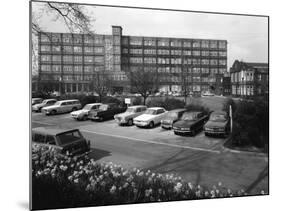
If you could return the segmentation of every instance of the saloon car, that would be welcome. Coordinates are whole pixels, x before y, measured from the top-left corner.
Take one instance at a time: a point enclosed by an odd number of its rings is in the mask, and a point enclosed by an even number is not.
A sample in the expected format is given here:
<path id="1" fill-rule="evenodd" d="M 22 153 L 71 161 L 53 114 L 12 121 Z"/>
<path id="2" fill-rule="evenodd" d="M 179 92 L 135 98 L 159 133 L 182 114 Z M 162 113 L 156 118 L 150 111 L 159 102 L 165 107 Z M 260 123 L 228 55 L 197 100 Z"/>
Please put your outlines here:
<path id="1" fill-rule="evenodd" d="M 215 111 L 211 113 L 209 120 L 205 125 L 204 128 L 204 132 L 206 136 L 211 135 L 218 135 L 227 136 L 230 130 L 230 119 L 227 113 L 223 111 Z"/>
<path id="2" fill-rule="evenodd" d="M 128 107 L 126 111 L 123 113 L 118 114 L 114 116 L 114 118 L 119 125 L 124 125 L 126 124 L 130 126 L 133 125 L 133 120 L 134 118 L 139 116 L 143 114 L 147 109 L 147 107 L 143 105 L 135 105 L 137 106 L 132 106 Z"/>
<path id="3" fill-rule="evenodd" d="M 74 99 L 72 100 L 67 100 L 57 101 L 54 105 L 45 107 L 41 111 L 47 115 L 52 115 L 60 113 L 65 113 L 78 110 L 79 109 L 81 109 L 81 104 L 79 100 Z"/>
<path id="4" fill-rule="evenodd" d="M 123 107 L 115 103 L 109 103 L 107 104 L 102 104 L 97 110 L 89 112 L 89 119 L 93 120 L 91 121 L 97 120 L 102 121 L 106 119 L 110 119 L 114 118 L 114 115 L 124 112 L 125 112 L 126 108 L 127 107 Z"/>
<path id="5" fill-rule="evenodd" d="M 65 129 L 54 127 L 38 127 L 32 129 L 32 144 L 38 145 L 41 146 L 51 147 L 58 151 L 60 153 L 64 154 L 68 152 L 69 153 L 73 155 L 82 154 L 90 151 L 90 141 L 86 140 L 78 129 Z"/>
<path id="6" fill-rule="evenodd" d="M 167 112 L 164 108 L 160 107 L 152 107 L 150 108 L 149 108 L 141 115 L 133 119 L 133 122 L 136 126 L 141 127 L 148 127 L 153 128 L 155 125 L 160 124 L 161 120 L 164 118 L 167 113 Z"/>
<path id="7" fill-rule="evenodd" d="M 185 135 L 189 134 L 193 136 L 197 134 L 196 133 L 202 129 L 205 123 L 208 119 L 209 115 L 204 114 L 204 112 L 196 111 L 188 111 L 183 114 L 179 121 L 175 122 L 173 126 L 174 134 L 179 135 Z"/>
<path id="8" fill-rule="evenodd" d="M 92 104 L 87 104 L 80 110 L 75 111 L 71 112 L 71 116 L 73 119 L 80 120 L 87 120 L 90 112 L 93 111 L 97 110 L 102 104 L 103 103 L 90 103 Z"/>
<path id="9" fill-rule="evenodd" d="M 45 107 L 50 106 L 56 103 L 58 101 L 55 99 L 46 99 L 41 102 L 43 103 L 36 104 L 32 106 L 32 111 L 39 112 L 41 112 L 41 109 Z"/>
<path id="10" fill-rule="evenodd" d="M 38 104 L 42 102 L 44 100 L 41 98 L 32 98 L 32 106 L 36 104 Z"/>
<path id="11" fill-rule="evenodd" d="M 161 121 L 161 127 L 164 129 L 172 129 L 174 123 L 180 119 L 183 114 L 186 110 L 187 109 L 176 109 L 169 111 L 166 115 Z"/>

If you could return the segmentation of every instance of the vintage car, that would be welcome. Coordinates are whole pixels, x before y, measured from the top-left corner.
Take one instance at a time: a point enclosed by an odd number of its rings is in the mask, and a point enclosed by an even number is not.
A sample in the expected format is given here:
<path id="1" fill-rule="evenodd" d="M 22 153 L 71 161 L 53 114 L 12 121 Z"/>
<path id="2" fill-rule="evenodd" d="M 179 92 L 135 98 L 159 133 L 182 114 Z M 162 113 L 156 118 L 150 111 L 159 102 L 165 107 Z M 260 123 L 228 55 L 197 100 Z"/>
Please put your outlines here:
<path id="1" fill-rule="evenodd" d="M 205 125 L 204 128 L 204 132 L 206 136 L 211 135 L 218 135 L 227 136 L 230 130 L 230 119 L 227 113 L 223 111 L 215 111 L 211 113 L 209 120 Z"/>
<path id="2" fill-rule="evenodd" d="M 81 104 L 79 100 L 74 99 L 72 100 L 67 100 L 57 101 L 54 105 L 45 107 L 42 109 L 42 113 L 45 113 L 47 115 L 52 115 L 60 113 L 65 113 L 75 111 L 82 108 Z"/>
<path id="3" fill-rule="evenodd" d="M 44 100 L 41 98 L 32 98 L 32 106 L 36 104 L 38 104 L 42 102 Z"/>
<path id="4" fill-rule="evenodd" d="M 90 103 L 92 104 L 87 104 L 80 110 L 75 111 L 71 112 L 71 116 L 73 119 L 80 120 L 87 120 L 88 118 L 88 116 L 91 111 L 95 111 L 96 110 L 103 104 L 101 103 Z"/>
<path id="5" fill-rule="evenodd" d="M 91 111 L 88 118 L 92 120 L 92 121 L 97 120 L 102 121 L 106 119 L 110 119 L 114 118 L 114 115 L 117 114 L 124 112 L 126 109 L 126 107 L 123 107 L 115 103 L 110 103 L 106 104 L 103 104 L 99 107 L 100 108 L 94 111 Z"/>
<path id="6" fill-rule="evenodd" d="M 130 126 L 133 125 L 133 120 L 134 118 L 139 116 L 145 112 L 147 108 L 146 106 L 142 105 L 135 105 L 137 106 L 132 106 L 128 107 L 126 111 L 123 113 L 118 114 L 114 116 L 114 118 L 119 125 L 123 125 L 126 124 Z"/>
<path id="7" fill-rule="evenodd" d="M 64 154 L 68 152 L 70 154 L 75 155 L 85 153 L 90 151 L 90 141 L 88 141 L 82 136 L 81 132 L 77 129 L 65 129 L 54 127 L 39 127 L 37 128 L 33 128 L 32 131 L 32 144 L 49 147 L 51 147 L 58 151 L 60 153 Z"/>
<path id="8" fill-rule="evenodd" d="M 46 99 L 41 102 L 43 103 L 36 104 L 32 106 L 32 111 L 39 112 L 41 112 L 41 109 L 45 107 L 50 106 L 56 103 L 58 101 L 55 99 Z"/>
<path id="9" fill-rule="evenodd" d="M 186 112 L 186 109 L 176 109 L 169 111 L 165 117 L 161 120 L 161 127 L 164 129 L 172 129 L 174 123 L 180 119 L 184 112 Z"/>
<path id="10" fill-rule="evenodd" d="M 168 111 L 161 107 L 152 107 L 150 108 L 149 108 L 141 115 L 133 119 L 133 122 L 136 126 L 141 127 L 147 127 L 153 128 L 155 125 L 160 124 L 161 120 L 164 118 Z"/>
<path id="11" fill-rule="evenodd" d="M 173 126 L 174 134 L 179 135 L 185 135 L 189 134 L 193 136 L 199 131 L 202 129 L 205 123 L 206 122 L 207 122 L 209 115 L 204 114 L 204 112 L 194 111 L 188 111 L 183 114 L 180 120 L 175 123 L 174 124 Z"/>

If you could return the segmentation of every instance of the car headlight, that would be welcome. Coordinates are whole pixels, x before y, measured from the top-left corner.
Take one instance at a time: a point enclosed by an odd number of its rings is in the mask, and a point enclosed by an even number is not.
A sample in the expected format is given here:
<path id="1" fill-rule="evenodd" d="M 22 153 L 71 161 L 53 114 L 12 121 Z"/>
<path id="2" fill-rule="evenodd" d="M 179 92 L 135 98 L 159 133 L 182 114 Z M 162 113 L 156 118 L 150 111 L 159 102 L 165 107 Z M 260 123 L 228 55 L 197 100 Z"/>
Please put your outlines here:
<path id="1" fill-rule="evenodd" d="M 190 130 L 190 128 L 181 128 L 181 130 Z"/>

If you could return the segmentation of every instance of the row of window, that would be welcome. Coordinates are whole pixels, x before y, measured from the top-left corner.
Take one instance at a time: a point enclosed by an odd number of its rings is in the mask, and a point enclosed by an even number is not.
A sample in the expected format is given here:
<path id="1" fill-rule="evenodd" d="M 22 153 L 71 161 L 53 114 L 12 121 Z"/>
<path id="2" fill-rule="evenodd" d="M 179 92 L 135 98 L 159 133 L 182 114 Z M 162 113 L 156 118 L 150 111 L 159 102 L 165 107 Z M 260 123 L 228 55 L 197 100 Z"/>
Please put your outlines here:
<path id="1" fill-rule="evenodd" d="M 225 66 L 227 63 L 228 62 L 224 59 L 216 60 L 218 59 L 199 59 L 183 58 L 185 59 L 177 58 L 158 58 L 156 61 L 156 58 L 152 57 L 143 57 L 145 58 L 139 57 L 130 57 L 129 59 L 126 57 L 125 57 L 121 59 L 123 63 L 128 63 L 129 60 L 129 62 L 134 64 L 135 63 L 140 64 L 144 63 L 155 64 L 178 64 L 197 65 L 208 65 L 217 66 L 217 65 L 221 66 Z"/>
<path id="2" fill-rule="evenodd" d="M 250 85 L 252 86 L 247 85 L 246 87 L 246 85 L 238 86 L 233 85 L 232 88 L 232 94 L 235 95 L 248 95 L 246 96 L 254 95 L 254 86 Z"/>
<path id="3" fill-rule="evenodd" d="M 172 51 L 165 49 L 158 49 L 157 52 L 158 55 L 169 55 L 182 56 L 180 55 L 189 56 L 200 56 L 221 57 L 225 57 L 227 56 L 227 52 L 225 51 L 201 51 L 193 50 L 195 51 L 187 50 L 182 50 L 184 51 L 178 50 L 170 50 Z M 130 54 L 147 54 L 156 55 L 156 49 L 144 49 L 144 50 L 140 48 L 138 49 L 132 49 L 128 50 L 127 48 L 123 48 L 122 51 L 123 54 L 128 54 L 130 51 Z"/>
<path id="4" fill-rule="evenodd" d="M 58 53 L 62 52 L 67 53 L 83 53 L 83 47 L 81 46 L 67 46 L 53 45 L 52 47 L 49 45 L 41 45 L 41 52 L 49 52 Z M 103 54 L 105 51 L 104 47 L 84 47 L 84 53 L 87 54 Z M 115 46 L 112 48 L 114 54 L 120 54 L 120 48 L 119 46 Z"/>
<path id="5" fill-rule="evenodd" d="M 41 58 L 41 62 L 55 62 L 59 63 L 63 61 L 65 63 L 80 63 L 83 61 L 83 57 L 81 56 L 73 56 L 69 55 L 65 56 L 56 55 L 50 56 L 52 55 L 42 55 Z M 104 63 L 104 57 L 102 56 L 84 56 L 84 62 L 87 63 Z M 113 58 L 116 58 L 116 61 L 120 61 L 120 56 L 116 56 Z"/>
<path id="6" fill-rule="evenodd" d="M 186 77 L 186 82 L 189 83 L 212 83 L 216 82 L 216 78 L 201 77 L 197 76 L 193 77 L 190 76 Z M 170 77 L 170 76 L 161 75 L 160 77 L 159 75 L 159 81 L 162 82 L 182 82 L 182 77 L 178 76 L 174 76 Z"/>
<path id="7" fill-rule="evenodd" d="M 182 41 L 180 40 L 171 40 L 163 38 L 151 39 L 139 37 L 133 37 L 127 38 L 129 37 L 123 37 L 122 40 L 122 44 L 125 45 L 129 45 L 127 44 L 134 45 L 157 46 L 156 45 L 160 46 L 165 46 L 180 47 L 184 47 L 203 48 L 215 48 L 226 49 L 226 45 L 227 45 L 226 41 L 205 40 L 200 41 L 198 40 L 193 41 L 189 40 Z"/>

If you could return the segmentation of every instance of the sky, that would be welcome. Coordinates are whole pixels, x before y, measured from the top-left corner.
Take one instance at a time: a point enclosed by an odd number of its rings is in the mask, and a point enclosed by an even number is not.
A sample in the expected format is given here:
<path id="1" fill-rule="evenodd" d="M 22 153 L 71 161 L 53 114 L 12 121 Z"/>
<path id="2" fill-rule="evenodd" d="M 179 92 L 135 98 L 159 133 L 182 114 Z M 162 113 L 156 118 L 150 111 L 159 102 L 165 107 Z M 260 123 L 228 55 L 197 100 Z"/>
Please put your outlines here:
<path id="1" fill-rule="evenodd" d="M 118 25 L 123 27 L 123 35 L 138 36 L 146 36 L 169 37 L 181 38 L 222 39 L 228 41 L 228 68 L 230 68 L 236 59 L 248 62 L 268 62 L 268 19 L 265 17 L 252 16 L 234 15 L 186 12 L 142 9 L 123 8 L 96 6 L 84 6 L 87 13 L 92 15 L 95 20 L 93 23 L 93 29 L 96 34 L 111 34 L 111 25 Z M 43 3 L 33 2 L 33 14 L 40 15 L 39 23 L 45 31 L 54 32 L 67 32 L 67 29 L 60 20 L 54 21 L 54 17 L 46 13 L 42 6 Z"/>

